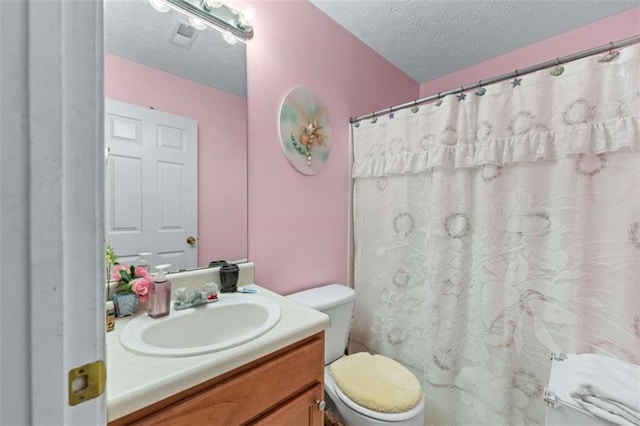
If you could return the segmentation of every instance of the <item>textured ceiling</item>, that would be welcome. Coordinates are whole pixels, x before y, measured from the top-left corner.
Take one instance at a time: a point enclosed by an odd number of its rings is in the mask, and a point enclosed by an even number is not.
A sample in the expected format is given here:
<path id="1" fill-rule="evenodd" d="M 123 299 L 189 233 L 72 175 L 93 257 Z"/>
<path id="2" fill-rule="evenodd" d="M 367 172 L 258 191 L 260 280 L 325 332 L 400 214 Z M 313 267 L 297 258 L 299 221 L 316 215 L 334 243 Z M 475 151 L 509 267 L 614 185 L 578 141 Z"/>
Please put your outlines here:
<path id="1" fill-rule="evenodd" d="M 142 64 L 246 98 L 246 49 L 243 43 L 231 45 L 224 41 L 220 32 L 209 28 L 199 32 L 190 50 L 169 43 L 169 38 L 174 31 L 178 20 L 188 23 L 181 13 L 171 10 L 166 13 L 160 13 L 153 9 L 148 0 L 105 0 L 105 51 Z"/>
<path id="2" fill-rule="evenodd" d="M 422 83 L 609 16 L 640 6 L 640 0 L 349 0 L 309 0 L 318 8 L 416 81 Z M 246 57 L 244 44 L 228 45 L 217 31 L 210 29 L 200 31 L 190 50 L 170 44 L 168 40 L 180 16 L 177 12 L 159 13 L 152 8 L 147 0 L 105 0 L 105 43 L 107 52 L 207 85 L 241 96 L 246 96 Z"/>
<path id="3" fill-rule="evenodd" d="M 309 0 L 318 8 L 420 84 L 439 77 L 609 16 L 640 6 L 640 0 L 473 0 L 386 0 Z"/>

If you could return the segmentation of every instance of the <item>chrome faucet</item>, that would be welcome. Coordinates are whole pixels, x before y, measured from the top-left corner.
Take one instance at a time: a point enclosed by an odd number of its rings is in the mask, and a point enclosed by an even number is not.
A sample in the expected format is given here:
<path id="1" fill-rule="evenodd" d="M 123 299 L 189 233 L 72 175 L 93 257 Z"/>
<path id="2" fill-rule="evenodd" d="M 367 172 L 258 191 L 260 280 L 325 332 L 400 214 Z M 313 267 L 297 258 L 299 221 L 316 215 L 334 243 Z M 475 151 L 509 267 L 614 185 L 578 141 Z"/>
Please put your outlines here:
<path id="1" fill-rule="evenodd" d="M 218 301 L 217 292 L 217 284 L 213 283 L 206 283 L 203 287 L 203 291 L 195 290 L 188 296 L 188 289 L 184 287 L 177 288 L 174 292 L 175 298 L 173 304 L 174 310 L 180 310 L 203 305 Z"/>

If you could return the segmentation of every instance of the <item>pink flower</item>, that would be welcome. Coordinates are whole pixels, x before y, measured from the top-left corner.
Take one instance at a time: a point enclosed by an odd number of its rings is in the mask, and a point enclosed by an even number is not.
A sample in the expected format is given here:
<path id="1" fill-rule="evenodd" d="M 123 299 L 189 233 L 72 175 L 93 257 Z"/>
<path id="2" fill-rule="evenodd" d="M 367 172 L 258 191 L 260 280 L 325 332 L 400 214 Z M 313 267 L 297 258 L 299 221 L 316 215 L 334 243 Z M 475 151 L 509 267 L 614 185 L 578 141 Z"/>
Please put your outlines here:
<path id="1" fill-rule="evenodd" d="M 153 279 L 153 278 L 148 272 L 146 267 L 137 266 L 139 267 L 135 267 L 134 271 L 135 275 L 136 278 L 140 278 Z"/>
<path id="2" fill-rule="evenodd" d="M 150 280 L 146 278 L 139 278 L 132 281 L 131 286 L 131 290 L 140 296 L 146 296 L 148 292 L 148 288 L 150 284 Z"/>
<path id="3" fill-rule="evenodd" d="M 129 267 L 125 264 L 117 264 L 115 265 L 114 265 L 112 270 L 111 273 L 111 278 L 114 280 L 118 281 L 122 278 L 120 272 L 121 271 L 123 270 L 128 273 L 129 271 Z"/>

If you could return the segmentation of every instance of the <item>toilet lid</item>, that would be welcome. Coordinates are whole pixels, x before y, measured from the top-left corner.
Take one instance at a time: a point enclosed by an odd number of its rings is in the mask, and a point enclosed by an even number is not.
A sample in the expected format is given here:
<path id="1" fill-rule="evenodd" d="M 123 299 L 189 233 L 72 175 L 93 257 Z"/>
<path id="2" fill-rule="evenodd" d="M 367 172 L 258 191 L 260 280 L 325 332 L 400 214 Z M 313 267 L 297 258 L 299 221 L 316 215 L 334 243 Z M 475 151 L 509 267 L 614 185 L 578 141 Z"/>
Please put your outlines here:
<path id="1" fill-rule="evenodd" d="M 399 422 L 408 420 L 417 417 L 424 408 L 424 394 L 421 398 L 420 402 L 413 408 L 407 411 L 399 413 L 383 413 L 371 410 L 359 405 L 347 397 L 334 382 L 330 374 L 325 379 L 325 386 L 330 386 L 331 388 L 340 400 L 351 409 L 367 417 L 386 422 Z"/>
<path id="2" fill-rule="evenodd" d="M 403 413 L 415 407 L 420 403 L 422 396 L 422 389 L 416 377 L 407 369 L 396 361 L 381 355 L 374 355 L 364 352 L 342 357 L 330 365 L 330 373 L 335 383 L 335 387 L 338 394 L 342 393 L 349 400 L 360 406 L 378 413 Z"/>

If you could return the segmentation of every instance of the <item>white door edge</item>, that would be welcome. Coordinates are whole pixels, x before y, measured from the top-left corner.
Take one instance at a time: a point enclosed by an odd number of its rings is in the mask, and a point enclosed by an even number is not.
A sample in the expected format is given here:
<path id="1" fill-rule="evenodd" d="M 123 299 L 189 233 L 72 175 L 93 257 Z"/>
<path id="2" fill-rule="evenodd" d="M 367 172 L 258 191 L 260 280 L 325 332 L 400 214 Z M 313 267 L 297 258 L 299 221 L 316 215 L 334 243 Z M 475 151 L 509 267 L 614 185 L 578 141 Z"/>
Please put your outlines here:
<path id="1" fill-rule="evenodd" d="M 3 74 L 2 88 L 12 84 L 22 93 L 10 100 L 2 92 L 2 106 L 11 105 L 26 114 L 25 126 L 17 139 L 6 141 L 3 127 L 2 155 L 10 143 L 29 146 L 15 157 L 0 156 L 3 167 L 10 162 L 24 165 L 25 171 L 13 177 L 13 183 L 27 190 L 28 200 L 15 206 L 2 194 L 2 213 L 16 207 L 23 218 L 14 222 L 26 230 L 26 235 L 19 235 L 11 229 L 12 222 L 2 222 L 3 239 L 26 238 L 24 256 L 13 265 L 2 264 L 3 293 L 1 298 L 3 343 L 0 355 L 3 382 L 0 403 L 0 424 L 32 424 L 97 425 L 106 423 L 106 395 L 73 406 L 69 405 L 67 376 L 70 369 L 105 358 L 104 263 L 103 236 L 103 6 L 102 1 L 82 2 L 28 0 L 24 2 L 2 2 L 0 9 L 2 48 L 0 52 L 2 62 L 15 61 L 23 67 L 23 74 L 9 83 Z M 5 330 L 15 326 L 25 333 L 10 343 L 5 340 Z M 17 294 L 3 291 L 6 286 L 23 287 L 22 298 L 6 298 Z M 12 384 L 21 390 L 14 395 L 5 379 L 11 375 L 21 380 Z M 16 318 L 5 318 L 6 308 L 11 305 L 11 312 L 24 313 Z M 25 42 L 16 49 L 4 49 L 7 45 L 21 40 Z"/>

